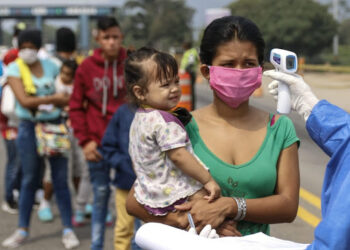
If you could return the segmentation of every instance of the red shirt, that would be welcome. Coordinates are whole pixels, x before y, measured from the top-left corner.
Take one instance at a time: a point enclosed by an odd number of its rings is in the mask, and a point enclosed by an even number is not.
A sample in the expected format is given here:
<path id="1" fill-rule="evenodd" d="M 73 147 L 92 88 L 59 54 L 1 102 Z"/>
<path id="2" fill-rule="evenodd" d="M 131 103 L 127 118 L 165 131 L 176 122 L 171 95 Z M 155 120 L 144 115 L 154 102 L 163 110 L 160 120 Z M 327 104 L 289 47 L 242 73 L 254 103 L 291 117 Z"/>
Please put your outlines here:
<path id="1" fill-rule="evenodd" d="M 125 49 L 121 47 L 117 60 L 113 62 L 109 62 L 104 59 L 101 54 L 101 49 L 95 50 L 93 55 L 85 59 L 78 68 L 75 77 L 74 86 L 69 105 L 70 110 L 69 115 L 74 132 L 74 135 L 79 139 L 79 144 L 83 146 L 88 142 L 92 140 L 100 144 L 106 128 L 115 111 L 126 102 L 126 87 L 124 81 L 124 61 L 127 55 Z M 115 95 L 115 87 L 117 88 L 117 95 Z"/>

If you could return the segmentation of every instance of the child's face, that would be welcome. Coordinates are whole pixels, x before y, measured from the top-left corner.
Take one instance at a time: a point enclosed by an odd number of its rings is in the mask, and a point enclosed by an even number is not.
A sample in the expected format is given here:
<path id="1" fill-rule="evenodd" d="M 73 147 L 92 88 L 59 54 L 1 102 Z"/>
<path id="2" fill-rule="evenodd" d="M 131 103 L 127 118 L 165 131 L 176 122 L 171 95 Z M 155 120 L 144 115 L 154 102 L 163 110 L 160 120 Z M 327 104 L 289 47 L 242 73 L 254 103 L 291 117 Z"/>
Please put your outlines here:
<path id="1" fill-rule="evenodd" d="M 62 66 L 61 69 L 60 75 L 61 81 L 65 84 L 71 84 L 73 81 L 73 70 L 68 67 L 64 66 Z"/>
<path id="2" fill-rule="evenodd" d="M 179 83 L 179 79 L 177 75 L 173 78 L 167 81 L 160 82 L 155 76 L 154 71 L 149 78 L 149 82 L 147 87 L 147 91 L 142 95 L 141 100 L 142 104 L 149 106 L 156 109 L 165 110 L 169 110 L 177 106 L 181 96 L 181 91 Z"/>

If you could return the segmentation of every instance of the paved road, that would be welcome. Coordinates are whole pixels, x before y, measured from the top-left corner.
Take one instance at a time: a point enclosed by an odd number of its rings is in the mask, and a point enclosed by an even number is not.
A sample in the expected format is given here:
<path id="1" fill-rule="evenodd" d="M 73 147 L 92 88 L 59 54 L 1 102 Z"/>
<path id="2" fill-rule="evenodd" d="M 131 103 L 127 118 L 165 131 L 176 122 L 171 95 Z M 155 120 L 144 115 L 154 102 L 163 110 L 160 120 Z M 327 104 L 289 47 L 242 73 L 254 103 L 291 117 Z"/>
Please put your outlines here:
<path id="1" fill-rule="evenodd" d="M 314 225 L 321 216 L 318 206 L 325 166 L 328 160 L 327 156 L 311 141 L 306 132 L 304 126 L 304 122 L 297 116 L 292 114 L 291 117 L 294 122 L 298 134 L 302 143 L 299 151 L 301 176 L 301 185 L 303 189 L 298 218 L 291 224 L 272 225 L 271 234 L 277 237 L 295 241 L 307 243 L 312 241 L 313 235 Z M 306 74 L 305 78 L 312 86 L 319 98 L 325 98 L 340 106 L 349 110 L 350 105 L 348 98 L 350 91 L 350 75 L 328 74 Z M 37 220 L 36 211 L 33 212 L 30 232 L 31 240 L 18 250 L 54 250 L 63 249 L 61 242 L 61 225 L 57 210 L 55 207 L 54 211 L 55 217 L 55 222 L 44 224 Z M 7 214 L 0 210 L 0 242 L 16 229 L 17 220 L 17 216 Z M 211 91 L 205 82 L 197 85 L 198 107 L 202 106 L 209 103 L 211 99 Z M 274 112 L 275 108 L 275 104 L 271 97 L 266 94 L 262 97 L 253 99 L 252 104 L 270 112 Z M 81 241 L 81 245 L 78 249 L 89 249 L 90 235 L 90 226 L 76 229 L 77 234 Z M 5 159 L 3 144 L 1 140 L 0 145 L 0 186 L 3 187 L 3 179 Z M 106 234 L 106 250 L 113 249 L 113 228 L 108 228 Z M 264 79 L 263 88 L 265 93 L 268 80 Z"/>
<path id="2" fill-rule="evenodd" d="M 43 223 L 39 221 L 35 210 L 33 210 L 31 222 L 30 235 L 30 239 L 28 242 L 18 249 L 21 250 L 59 250 L 64 249 L 63 245 L 61 242 L 61 234 L 62 228 L 57 207 L 53 206 L 54 217 L 54 221 L 50 223 Z M 11 215 L 0 210 L 0 240 L 1 242 L 15 230 L 17 223 L 17 215 Z M 75 249 L 79 250 L 88 250 L 90 245 L 90 224 L 76 229 L 77 235 L 81 242 L 81 246 Z M 4 153 L 4 147 L 2 139 L 0 139 L 0 186 L 1 194 L 3 194 L 4 166 L 6 157 Z M 113 226 L 106 229 L 105 246 L 105 250 L 113 250 Z M 1 246 L 0 244 L 0 249 L 4 249 Z M 2 202 L 2 195 L 0 201 Z"/>

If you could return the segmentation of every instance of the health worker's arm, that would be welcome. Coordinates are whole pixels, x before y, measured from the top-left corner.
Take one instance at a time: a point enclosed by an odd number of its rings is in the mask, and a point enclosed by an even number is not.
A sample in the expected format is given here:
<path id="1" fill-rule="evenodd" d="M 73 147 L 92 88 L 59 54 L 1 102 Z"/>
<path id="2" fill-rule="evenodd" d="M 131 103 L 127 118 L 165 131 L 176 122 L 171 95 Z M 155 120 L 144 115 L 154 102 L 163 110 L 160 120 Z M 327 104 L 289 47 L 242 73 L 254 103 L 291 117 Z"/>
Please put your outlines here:
<path id="1" fill-rule="evenodd" d="M 331 104 L 325 100 L 322 100 L 314 107 L 309 118 L 306 123 L 306 128 L 310 136 L 327 155 L 331 157 L 337 152 L 344 149 L 349 143 L 350 133 L 350 115 L 344 110 L 336 106 Z"/>

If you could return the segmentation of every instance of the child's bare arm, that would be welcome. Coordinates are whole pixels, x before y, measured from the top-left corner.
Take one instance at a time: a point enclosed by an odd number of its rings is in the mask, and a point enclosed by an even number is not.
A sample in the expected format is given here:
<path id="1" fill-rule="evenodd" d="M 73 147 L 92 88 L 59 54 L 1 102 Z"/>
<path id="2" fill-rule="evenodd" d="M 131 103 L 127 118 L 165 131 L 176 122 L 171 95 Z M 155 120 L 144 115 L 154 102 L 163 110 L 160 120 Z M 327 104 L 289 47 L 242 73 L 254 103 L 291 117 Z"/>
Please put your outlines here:
<path id="1" fill-rule="evenodd" d="M 216 182 L 213 179 L 210 174 L 199 162 L 196 158 L 183 147 L 179 147 L 181 148 L 172 149 L 166 152 L 171 161 L 180 169 L 187 175 L 195 179 L 205 186 L 203 187 L 211 194 L 208 196 L 209 202 L 220 196 L 220 189 Z"/>

